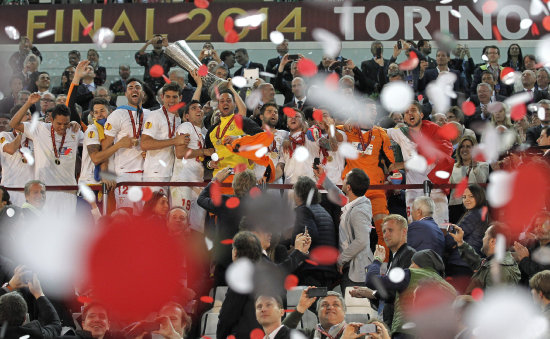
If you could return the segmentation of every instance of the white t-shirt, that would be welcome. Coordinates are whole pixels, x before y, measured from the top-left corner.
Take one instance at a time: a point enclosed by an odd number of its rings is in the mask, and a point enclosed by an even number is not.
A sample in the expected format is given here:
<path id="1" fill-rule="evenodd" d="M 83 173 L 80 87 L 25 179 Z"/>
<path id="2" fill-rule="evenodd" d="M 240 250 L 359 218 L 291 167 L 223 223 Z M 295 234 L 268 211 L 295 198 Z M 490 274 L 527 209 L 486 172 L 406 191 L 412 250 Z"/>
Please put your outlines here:
<path id="1" fill-rule="evenodd" d="M 52 142 L 51 131 L 52 123 L 38 122 L 34 131 L 30 131 L 31 122 L 24 122 L 24 135 L 34 141 L 35 174 L 35 178 L 42 181 L 47 185 L 76 185 L 75 170 L 75 166 L 78 148 L 84 137 L 81 130 L 76 133 L 72 132 L 71 128 L 67 128 L 64 142 L 62 146 L 63 137 L 54 132 L 55 146 L 57 148 L 60 164 L 55 163 L 56 157 L 54 151 L 54 146 Z"/>
<path id="2" fill-rule="evenodd" d="M 175 159 L 173 170 L 172 181 L 179 181 L 200 182 L 204 180 L 204 168 L 202 163 L 195 158 L 191 159 L 185 159 L 185 163 L 180 159 Z M 189 134 L 190 142 L 188 148 L 193 150 L 200 149 L 205 147 L 205 136 L 206 132 L 202 128 L 195 126 L 190 122 L 184 122 L 180 125 L 179 125 L 176 131 L 177 134 Z"/>
<path id="3" fill-rule="evenodd" d="M 162 108 L 162 106 L 160 109 L 150 112 L 144 124 L 143 134 L 147 135 L 156 140 L 164 140 L 171 139 L 169 135 L 169 131 L 174 131 L 181 123 L 180 117 L 168 111 L 167 110 L 168 122 Z M 144 177 L 171 177 L 174 163 L 174 147 L 170 146 L 162 149 L 154 150 L 149 150 L 144 161 Z M 174 134 L 172 138 L 176 135 Z"/>
<path id="4" fill-rule="evenodd" d="M 275 147 L 273 147 L 273 144 L 268 147 L 268 152 L 266 155 L 270 157 L 273 163 L 276 169 L 278 163 L 282 160 L 283 156 L 283 151 L 282 147 L 284 140 L 288 139 L 289 132 L 285 130 L 275 130 L 274 135 Z M 266 168 L 267 167 L 255 164 L 254 171 L 257 179 L 262 178 L 265 172 Z M 282 177 L 273 183 L 278 184 L 282 184 Z"/>
<path id="5" fill-rule="evenodd" d="M 94 178 L 95 165 L 92 161 L 89 155 L 87 147 L 91 145 L 100 145 L 99 134 L 97 128 L 94 124 L 90 124 L 84 134 L 83 150 L 82 155 L 82 164 L 81 171 L 79 179 L 79 183 L 82 182 L 86 184 L 99 184 L 100 182 L 96 181 Z M 108 167 L 108 172 L 114 172 L 114 162 L 109 160 Z"/>
<path id="6" fill-rule="evenodd" d="M 387 129 L 387 133 L 390 138 L 399 144 L 403 157 L 404 162 L 406 162 L 412 158 L 417 154 L 417 145 L 402 132 L 400 128 L 390 128 L 392 129 Z M 407 184 L 420 184 L 429 179 L 428 178 L 427 175 L 432 170 L 434 165 L 431 165 L 423 172 L 414 171 L 405 169 L 406 176 L 406 180 Z"/>
<path id="7" fill-rule="evenodd" d="M 0 132 L 0 159 L 2 170 L 1 184 L 7 187 L 23 187 L 29 181 L 34 179 L 34 165 L 30 166 L 28 162 L 23 162 L 24 158 L 20 151 L 17 151 L 13 154 L 9 154 L 3 150 L 6 145 L 12 142 L 15 138 L 13 132 L 6 132 Z M 28 147 L 32 152 L 33 148 L 33 144 L 31 140 L 23 136 L 21 142 L 21 147 Z"/>
<path id="8" fill-rule="evenodd" d="M 334 151 L 328 150 L 328 157 L 326 164 L 324 165 L 326 176 L 335 184 L 340 186 L 343 182 L 342 177 L 342 173 L 345 167 L 345 159 L 338 151 Z M 343 138 L 343 142 L 347 142 L 347 137 L 345 133 L 336 129 L 336 133 L 341 134 Z M 321 151 L 319 154 L 320 162 L 323 163 L 325 158 Z M 328 135 L 324 134 L 323 137 L 328 138 Z M 330 159 L 332 161 L 327 161 Z"/>
<path id="9" fill-rule="evenodd" d="M 134 135 L 132 122 L 130 118 L 130 113 L 133 118 L 135 130 L 139 134 L 139 120 L 137 117 L 137 111 L 133 111 L 125 109 L 117 109 L 108 116 L 105 126 L 105 135 L 113 137 L 115 143 L 125 136 L 133 137 Z M 122 175 L 126 173 L 134 172 L 143 170 L 143 162 L 142 151 L 139 144 L 130 148 L 121 148 L 114 154 L 115 172 L 118 176 Z M 147 119 L 150 112 L 149 110 L 143 108 L 143 125 Z M 138 134 L 138 140 L 140 137 Z"/>
<path id="10" fill-rule="evenodd" d="M 308 151 L 308 156 L 305 161 L 300 162 L 296 160 L 295 154 L 297 153 L 295 149 L 291 158 L 290 152 L 283 152 L 283 155 L 279 162 L 285 163 L 284 176 L 285 174 L 285 184 L 293 184 L 297 182 L 299 176 L 307 176 L 314 179 L 313 168 L 312 169 L 314 158 L 318 157 L 319 151 L 319 146 L 317 142 L 310 141 L 304 134 L 305 143 L 304 146 Z M 301 132 L 297 132 L 292 135 L 294 137 L 299 137 Z M 298 149 L 299 145 L 295 148 Z"/>

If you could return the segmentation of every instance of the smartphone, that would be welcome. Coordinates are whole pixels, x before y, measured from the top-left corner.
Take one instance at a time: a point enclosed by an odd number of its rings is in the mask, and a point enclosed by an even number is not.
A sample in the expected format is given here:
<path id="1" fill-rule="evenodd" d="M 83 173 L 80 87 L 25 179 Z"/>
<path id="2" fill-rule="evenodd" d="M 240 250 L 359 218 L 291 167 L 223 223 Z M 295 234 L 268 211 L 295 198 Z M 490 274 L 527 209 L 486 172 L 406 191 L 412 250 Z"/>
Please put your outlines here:
<path id="1" fill-rule="evenodd" d="M 318 297 L 323 297 L 327 296 L 327 287 L 319 287 L 317 288 L 312 288 L 307 291 L 307 294 L 309 298 Z"/>
<path id="2" fill-rule="evenodd" d="M 456 230 L 454 225 L 453 224 L 449 224 L 451 225 L 448 225 L 447 230 L 448 233 L 454 233 L 452 234 L 456 233 Z"/>
<path id="3" fill-rule="evenodd" d="M 304 233 L 302 234 L 307 235 L 308 235 L 308 231 L 307 226 L 304 226 Z"/>
<path id="4" fill-rule="evenodd" d="M 400 39 L 399 41 L 398 39 L 397 44 L 398 49 L 402 49 L 402 43 Z"/>
<path id="5" fill-rule="evenodd" d="M 234 175 L 234 168 L 229 168 L 229 173 L 230 175 Z"/>
<path id="6" fill-rule="evenodd" d="M 376 325 L 374 324 L 366 324 L 362 326 L 361 326 L 358 332 L 357 333 L 365 334 L 372 333 L 376 333 L 377 331 Z"/>
<path id="7" fill-rule="evenodd" d="M 204 54 L 207 55 L 211 55 L 211 50 L 206 50 Z"/>
<path id="8" fill-rule="evenodd" d="M 27 284 L 33 280 L 33 273 L 30 271 L 28 271 L 24 273 L 22 277 L 22 282 L 25 284 Z"/>
<path id="9" fill-rule="evenodd" d="M 320 168 L 318 167 L 320 164 L 320 158 L 316 157 L 315 159 L 314 157 L 313 168 L 313 169 L 317 170 Z"/>
<path id="10" fill-rule="evenodd" d="M 288 55 L 288 60 L 292 60 L 294 61 L 299 59 L 299 55 L 297 54 L 290 54 L 292 55 Z"/>
<path id="11" fill-rule="evenodd" d="M 375 54 L 376 58 L 381 58 L 382 54 L 382 49 L 383 48 L 379 47 L 377 49 L 376 47 L 376 52 Z"/>

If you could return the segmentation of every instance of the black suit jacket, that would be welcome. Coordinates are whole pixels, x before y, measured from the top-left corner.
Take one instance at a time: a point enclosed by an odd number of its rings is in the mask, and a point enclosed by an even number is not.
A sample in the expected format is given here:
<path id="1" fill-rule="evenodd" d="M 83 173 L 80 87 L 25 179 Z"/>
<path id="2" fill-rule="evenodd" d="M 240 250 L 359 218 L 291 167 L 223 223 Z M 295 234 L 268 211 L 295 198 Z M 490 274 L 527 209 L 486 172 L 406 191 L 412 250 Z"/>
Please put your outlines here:
<path id="1" fill-rule="evenodd" d="M 372 58 L 361 63 L 361 70 L 367 80 L 369 87 L 372 87 L 374 92 L 379 92 L 382 87 L 387 81 L 386 75 L 390 60 L 384 59 L 384 65 L 383 67 L 376 63 Z"/>
<path id="2" fill-rule="evenodd" d="M 266 65 L 265 70 L 267 72 L 276 75 L 278 71 L 278 66 L 279 68 L 281 58 L 280 57 L 276 57 L 276 58 L 269 59 Z M 290 81 L 292 80 L 291 69 L 291 62 L 290 62 L 285 65 L 283 72 L 283 75 L 285 80 Z M 275 83 L 275 77 L 271 77 L 273 78 L 270 78 L 270 83 L 274 85 Z"/>
<path id="3" fill-rule="evenodd" d="M 264 71 L 264 67 L 262 64 L 253 62 L 250 62 L 249 66 L 245 68 L 248 69 L 254 69 L 258 68 L 260 72 L 262 72 Z M 233 76 L 244 76 L 244 71 L 245 67 L 243 66 L 237 70 L 234 74 Z"/>
<path id="4" fill-rule="evenodd" d="M 542 127 L 543 126 L 540 125 L 529 128 L 526 133 L 526 143 L 531 146 L 536 146 L 537 144 L 537 139 L 539 138 L 542 131 Z"/>
<path id="5" fill-rule="evenodd" d="M 433 68 L 434 69 L 426 69 L 423 78 L 419 79 L 418 82 L 418 89 L 416 89 L 420 92 L 423 92 L 428 84 L 433 81 L 437 79 L 439 75 L 439 73 L 437 69 Z M 451 69 L 449 69 L 449 71 L 455 74 L 457 78 L 455 82 L 454 83 L 454 90 L 455 92 L 464 90 L 460 87 L 460 74 L 457 70 Z"/>
<path id="6" fill-rule="evenodd" d="M 26 335 L 30 335 L 30 339 L 40 338 L 49 339 L 57 338 L 60 334 L 62 325 L 55 309 L 49 300 L 44 295 L 36 300 L 36 302 L 38 313 L 38 319 L 21 326 L 8 326 L 4 338 L 19 338 Z M 2 288 L 0 293 L 4 294 L 5 292 Z"/>
<path id="7" fill-rule="evenodd" d="M 255 309 L 255 302 L 253 294 L 240 294 L 229 288 L 220 311 L 218 324 L 216 334 L 217 338 L 225 338 L 232 334 L 238 339 L 242 338 L 242 339 L 250 337 L 250 332 L 255 329 L 261 327 L 256 318 Z"/>
<path id="8" fill-rule="evenodd" d="M 550 99 L 550 96 L 547 91 L 540 91 L 536 89 L 533 89 L 533 96 L 531 100 L 526 102 L 525 104 L 528 105 L 533 103 L 537 103 L 541 100 L 546 99 Z M 518 92 L 515 94 L 518 94 L 526 92 L 525 90 L 523 91 Z"/>
<path id="9" fill-rule="evenodd" d="M 277 333 L 277 335 L 273 338 L 276 339 L 290 339 L 290 335 L 291 329 L 284 325 L 283 326 Z"/>

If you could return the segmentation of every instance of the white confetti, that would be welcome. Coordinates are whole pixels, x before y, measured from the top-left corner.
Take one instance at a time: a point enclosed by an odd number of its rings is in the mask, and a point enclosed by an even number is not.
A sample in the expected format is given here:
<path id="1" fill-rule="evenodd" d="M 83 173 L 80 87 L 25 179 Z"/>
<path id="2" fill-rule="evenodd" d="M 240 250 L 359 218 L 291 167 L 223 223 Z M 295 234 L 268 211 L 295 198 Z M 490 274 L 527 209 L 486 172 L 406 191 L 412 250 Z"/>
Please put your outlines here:
<path id="1" fill-rule="evenodd" d="M 540 247 L 533 252 L 531 256 L 532 260 L 542 265 L 550 265 L 550 248 L 546 246 L 542 247 Z"/>
<path id="2" fill-rule="evenodd" d="M 525 18 L 521 20 L 520 24 L 520 28 L 522 29 L 526 29 L 530 28 L 533 23 L 533 21 L 532 20 L 528 18 Z"/>
<path id="3" fill-rule="evenodd" d="M 20 339 L 29 339 L 30 337 L 30 335 L 24 335 L 20 337 L 18 338 Z"/>
<path id="4" fill-rule="evenodd" d="M 537 111 L 537 115 L 540 120 L 542 121 L 546 120 L 546 111 L 544 107 L 539 107 Z"/>
<path id="5" fill-rule="evenodd" d="M 55 30 L 51 29 L 49 30 L 48 30 L 38 33 L 36 37 L 38 38 L 36 39 L 41 39 L 55 34 Z"/>
<path id="6" fill-rule="evenodd" d="M 6 211 L 7 216 L 9 217 L 13 217 L 15 215 L 15 211 L 14 209 L 10 207 L 10 209 L 9 207 Z"/>
<path id="7" fill-rule="evenodd" d="M 539 0 L 531 0 L 530 9 L 530 16 L 537 16 L 543 12 L 544 11 L 547 15 L 548 13 L 548 11 L 544 6 L 543 2 Z"/>
<path id="8" fill-rule="evenodd" d="M 31 166 L 33 165 L 35 161 L 31 150 L 27 147 L 22 147 L 20 150 L 23 155 L 23 156 L 27 161 L 27 165 Z"/>
<path id="9" fill-rule="evenodd" d="M 105 48 L 114 41 L 115 37 L 115 33 L 110 29 L 105 27 L 101 27 L 100 29 L 96 31 L 93 37 L 93 41 L 94 41 L 96 45 L 104 49 Z"/>
<path id="10" fill-rule="evenodd" d="M 270 40 L 273 44 L 277 45 L 281 44 L 284 40 L 284 36 L 281 32 L 277 31 L 272 31 L 270 34 Z"/>
<path id="11" fill-rule="evenodd" d="M 4 99 L 4 95 L 3 92 L 0 91 L 0 100 Z"/>
<path id="12" fill-rule="evenodd" d="M 17 40 L 20 38 L 20 34 L 18 30 L 13 26 L 5 26 L 5 32 L 8 37 L 13 40 Z"/>
<path id="13" fill-rule="evenodd" d="M 33 133 L 38 125 L 39 119 L 40 117 L 39 112 L 34 112 L 31 118 L 31 123 L 29 127 L 30 132 Z"/>
<path id="14" fill-rule="evenodd" d="M 502 77 L 502 82 L 506 84 L 507 85 L 511 85 L 515 83 L 517 79 L 518 79 L 521 77 L 521 73 L 516 71 L 517 72 L 510 72 Z"/>
<path id="15" fill-rule="evenodd" d="M 161 159 L 159 159 L 159 164 L 163 167 L 167 167 L 167 166 L 166 162 Z"/>
<path id="16" fill-rule="evenodd" d="M 436 171 L 435 175 L 440 178 L 443 179 L 445 179 L 449 178 L 450 174 L 448 173 L 450 172 L 444 171 L 439 170 L 441 171 Z"/>
<path id="17" fill-rule="evenodd" d="M 525 103 L 531 100 L 531 95 L 527 92 L 524 92 L 513 95 L 505 100 L 504 103 L 511 107 L 516 106 L 514 105 Z"/>
<path id="18" fill-rule="evenodd" d="M 143 192 L 141 188 L 136 186 L 133 186 L 128 189 L 128 199 L 133 202 L 136 202 L 141 201 L 141 200 L 143 196 Z"/>
<path id="19" fill-rule="evenodd" d="M 228 268 L 226 272 L 226 280 L 230 288 L 236 292 L 242 294 L 247 294 L 253 292 L 253 279 L 254 265 L 249 259 L 245 258 L 239 258 L 231 264 Z"/>
<path id="20" fill-rule="evenodd" d="M 402 268 L 398 267 L 395 267 L 390 270 L 388 274 L 388 278 L 389 278 L 391 282 L 396 283 L 400 283 L 405 277 L 405 272 Z"/>
<path id="21" fill-rule="evenodd" d="M 299 162 L 303 162 L 307 160 L 309 156 L 309 152 L 306 147 L 302 146 L 300 146 L 295 149 L 293 156 L 294 159 Z"/>
<path id="22" fill-rule="evenodd" d="M 312 33 L 312 37 L 322 45 L 323 50 L 323 54 L 331 58 L 335 58 L 339 56 L 342 46 L 339 38 L 335 35 L 327 30 L 320 28 L 315 28 Z"/>
<path id="23" fill-rule="evenodd" d="M 354 20 L 353 22 L 352 1 L 344 1 L 343 8 L 341 14 L 339 23 L 339 27 L 341 32 L 344 36 L 346 40 L 350 39 L 353 35 L 354 29 L 353 24 Z"/>
<path id="24" fill-rule="evenodd" d="M 232 78 L 231 81 L 233 85 L 239 88 L 245 87 L 247 84 L 247 79 L 241 76 L 236 76 Z"/>
<path id="25" fill-rule="evenodd" d="M 403 324 L 402 328 L 406 330 L 416 328 L 416 324 L 412 322 L 408 322 L 404 324 Z"/>
<path id="26" fill-rule="evenodd" d="M 167 21 L 170 24 L 179 22 L 183 21 L 188 18 L 188 13 L 181 13 L 176 15 L 175 15 L 169 18 Z"/>
<path id="27" fill-rule="evenodd" d="M 211 250 L 213 247 L 213 241 L 211 240 L 207 237 L 205 237 L 205 243 L 207 247 L 208 250 Z"/>
<path id="28" fill-rule="evenodd" d="M 81 183 L 78 185 L 80 193 L 85 200 L 91 204 L 96 202 L 96 197 L 94 193 L 91 188 L 88 185 Z"/>
<path id="29" fill-rule="evenodd" d="M 184 156 L 181 160 L 181 162 L 184 166 L 187 162 L 187 158 L 186 160 Z"/>
<path id="30" fill-rule="evenodd" d="M 505 206 L 510 200 L 512 191 L 515 174 L 500 170 L 493 172 L 489 175 L 489 183 L 487 187 L 487 199 L 491 206 L 495 208 L 499 208 Z"/>
<path id="31" fill-rule="evenodd" d="M 401 113 L 408 109 L 414 97 L 414 93 L 411 86 L 404 82 L 400 81 L 391 82 L 384 86 L 380 95 L 380 99 L 383 106 L 387 111 L 393 112 L 397 112 Z"/>
<path id="32" fill-rule="evenodd" d="M 301 332 L 293 329 L 290 333 L 290 339 L 307 339 L 305 335 Z"/>
<path id="33" fill-rule="evenodd" d="M 494 258 L 497 263 L 501 263 L 504 259 L 506 248 L 506 239 L 504 235 L 502 234 L 497 234 L 496 238 Z"/>
<path id="34" fill-rule="evenodd" d="M 405 168 L 408 170 L 421 173 L 426 171 L 427 167 L 427 162 L 426 160 L 423 156 L 416 154 L 411 158 L 405 162 Z"/>
<path id="35" fill-rule="evenodd" d="M 235 19 L 234 24 L 237 27 L 244 27 L 248 26 L 253 27 L 258 27 L 267 17 L 265 13 L 259 13 L 255 12 L 257 13 L 251 13 L 253 14 L 248 13 L 242 16 L 239 16 Z"/>
<path id="36" fill-rule="evenodd" d="M 461 18 L 461 13 L 458 11 L 454 9 L 453 8 L 450 12 L 450 14 L 457 18 Z"/>
<path id="37" fill-rule="evenodd" d="M 218 161 L 219 159 L 219 157 L 217 153 L 213 153 L 211 156 L 211 160 L 214 161 Z"/>
<path id="38" fill-rule="evenodd" d="M 550 35 L 545 35 L 545 36 L 538 40 L 535 51 L 535 54 L 538 61 L 544 64 L 546 64 L 550 63 Z"/>
<path id="39" fill-rule="evenodd" d="M 441 4 L 447 4 L 452 2 L 454 0 L 441 0 L 440 3 Z"/>
<path id="40" fill-rule="evenodd" d="M 481 58 L 482 58 L 483 61 L 488 61 L 488 59 L 487 55 L 483 54 Z"/>
<path id="41" fill-rule="evenodd" d="M 264 76 L 269 78 L 273 78 L 277 75 L 267 72 L 260 72 L 259 74 L 260 76 Z"/>
<path id="42" fill-rule="evenodd" d="M 344 157 L 344 158 L 354 160 L 358 158 L 359 154 L 356 148 L 351 144 L 346 142 L 342 142 L 338 147 L 338 153 Z"/>
<path id="43" fill-rule="evenodd" d="M 330 136 L 333 137 L 335 136 L 335 128 L 334 124 L 332 124 L 329 126 Z"/>
<path id="44" fill-rule="evenodd" d="M 262 92 L 258 89 L 256 89 L 246 97 L 245 101 L 247 108 L 253 111 L 258 107 L 261 102 Z"/>
<path id="45" fill-rule="evenodd" d="M 259 158 L 263 157 L 268 152 L 268 148 L 267 147 L 263 147 L 259 149 L 255 152 L 255 156 Z"/>
<path id="46" fill-rule="evenodd" d="M 306 206 L 310 206 L 314 195 L 315 191 L 316 190 L 312 189 L 308 192 L 308 195 L 306 199 Z"/>

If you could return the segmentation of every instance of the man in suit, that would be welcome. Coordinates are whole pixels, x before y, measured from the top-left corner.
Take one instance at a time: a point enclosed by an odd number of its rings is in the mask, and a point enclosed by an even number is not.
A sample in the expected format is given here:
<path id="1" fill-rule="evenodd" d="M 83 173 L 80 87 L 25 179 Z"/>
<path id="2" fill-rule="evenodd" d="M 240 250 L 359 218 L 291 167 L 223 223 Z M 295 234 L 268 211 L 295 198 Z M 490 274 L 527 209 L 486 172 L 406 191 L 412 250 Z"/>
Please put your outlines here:
<path id="1" fill-rule="evenodd" d="M 545 112 L 544 118 L 541 122 L 541 125 L 535 126 L 528 129 L 526 133 L 526 143 L 531 146 L 537 146 L 537 141 L 541 135 L 542 129 L 550 125 L 550 100 L 544 99 L 538 102 L 539 107 L 544 108 Z"/>
<path id="2" fill-rule="evenodd" d="M 307 101 L 306 93 L 307 87 L 304 79 L 300 77 L 295 77 L 292 81 L 291 85 L 292 89 L 293 98 L 289 101 L 284 104 L 283 107 L 289 107 L 297 109 L 301 111 L 305 111 L 306 107 L 312 107 Z"/>
<path id="3" fill-rule="evenodd" d="M 78 104 L 85 110 L 89 109 L 89 104 L 94 97 L 94 93 L 96 89 L 96 86 L 94 82 L 95 74 L 94 70 L 92 66 L 88 65 L 85 69 L 85 72 L 81 76 L 82 81 L 75 90 L 76 90 L 76 103 Z"/>
<path id="4" fill-rule="evenodd" d="M 225 66 L 228 72 L 226 76 L 231 77 L 231 69 L 234 67 L 235 63 L 235 55 L 232 51 L 226 50 L 220 54 L 221 64 L 223 66 Z"/>
<path id="5" fill-rule="evenodd" d="M 276 50 L 279 56 L 268 60 L 265 68 L 266 72 L 276 75 L 278 71 L 279 66 L 284 55 L 288 53 L 289 50 L 288 45 L 289 41 L 285 38 L 281 44 L 277 45 Z M 283 76 L 285 80 L 292 81 L 292 74 L 290 73 L 291 69 L 291 64 L 287 63 L 284 68 Z M 274 84 L 275 80 L 275 76 L 270 79 L 270 84 Z"/>
<path id="6" fill-rule="evenodd" d="M 436 62 L 437 66 L 434 68 L 429 68 L 429 63 L 424 63 L 425 66 L 420 68 L 420 72 L 418 84 L 418 91 L 423 92 L 428 84 L 433 81 L 437 79 L 439 75 L 445 72 L 451 72 L 455 74 L 457 79 L 454 83 L 454 91 L 463 91 L 462 86 L 460 86 L 460 75 L 458 71 L 453 69 L 449 69 L 450 52 L 442 50 L 438 50 L 436 57 Z"/>
<path id="7" fill-rule="evenodd" d="M 548 86 L 550 78 L 549 73 L 549 71 L 545 68 L 541 68 L 537 70 L 537 88 L 539 91 L 548 93 Z"/>
<path id="8" fill-rule="evenodd" d="M 120 79 L 110 84 L 109 89 L 113 96 L 121 96 L 125 94 L 127 81 L 131 74 L 130 67 L 128 64 L 122 64 L 120 65 L 119 66 L 119 73 Z"/>
<path id="9" fill-rule="evenodd" d="M 443 258 L 443 255 L 445 244 L 444 234 L 434 220 L 432 216 L 435 209 L 435 205 L 433 201 L 430 197 L 422 196 L 415 199 L 412 206 L 411 214 L 413 221 L 408 227 L 407 238 L 407 244 L 417 251 L 428 249 L 432 249 Z"/>
<path id="10" fill-rule="evenodd" d="M 530 70 L 526 70 L 522 72 L 521 80 L 523 88 L 522 90 L 516 93 L 522 93 L 526 92 L 530 94 L 531 99 L 525 103 L 527 104 L 536 103 L 543 99 L 550 99 L 548 92 L 539 91 L 535 88 L 536 80 L 536 75 L 534 71 Z"/>
<path id="11" fill-rule="evenodd" d="M 383 44 L 379 41 L 373 41 L 370 48 L 373 58 L 368 60 L 363 61 L 361 64 L 361 70 L 367 79 L 368 83 L 374 87 L 374 92 L 379 92 L 384 84 L 388 81 L 386 75 L 388 67 L 390 63 L 395 62 L 396 56 L 396 51 L 394 47 L 394 54 L 390 60 L 384 59 L 382 54 L 383 48 Z M 401 52 L 398 50 L 398 54 Z"/>
<path id="12" fill-rule="evenodd" d="M 471 96 L 470 99 L 474 104 L 476 108 L 475 112 L 473 115 L 466 117 L 465 127 L 470 128 L 471 124 L 477 121 L 488 121 L 490 118 L 490 113 L 488 110 L 488 106 L 491 102 L 493 90 L 492 86 L 490 84 L 482 82 L 477 85 L 477 96 Z M 497 101 L 500 101 L 499 97 L 497 94 Z"/>
<path id="13" fill-rule="evenodd" d="M 434 59 L 429 56 L 431 53 L 431 44 L 429 40 L 424 39 L 420 39 L 418 42 L 417 47 L 418 49 L 423 55 L 428 64 L 427 70 L 428 69 L 432 69 L 437 67 L 437 63 Z"/>
<path id="14" fill-rule="evenodd" d="M 256 315 L 257 322 L 262 326 L 266 339 L 290 339 L 290 328 L 282 324 L 281 319 L 285 313 L 285 312 L 281 298 L 278 296 L 259 295 L 256 299 L 255 303 Z"/>
<path id="15" fill-rule="evenodd" d="M 244 70 L 247 69 L 259 69 L 259 72 L 263 72 L 264 68 L 262 64 L 253 62 L 249 60 L 249 58 L 247 50 L 243 48 L 242 48 L 235 50 L 235 61 L 242 66 L 234 73 L 234 76 L 244 76 Z"/>

